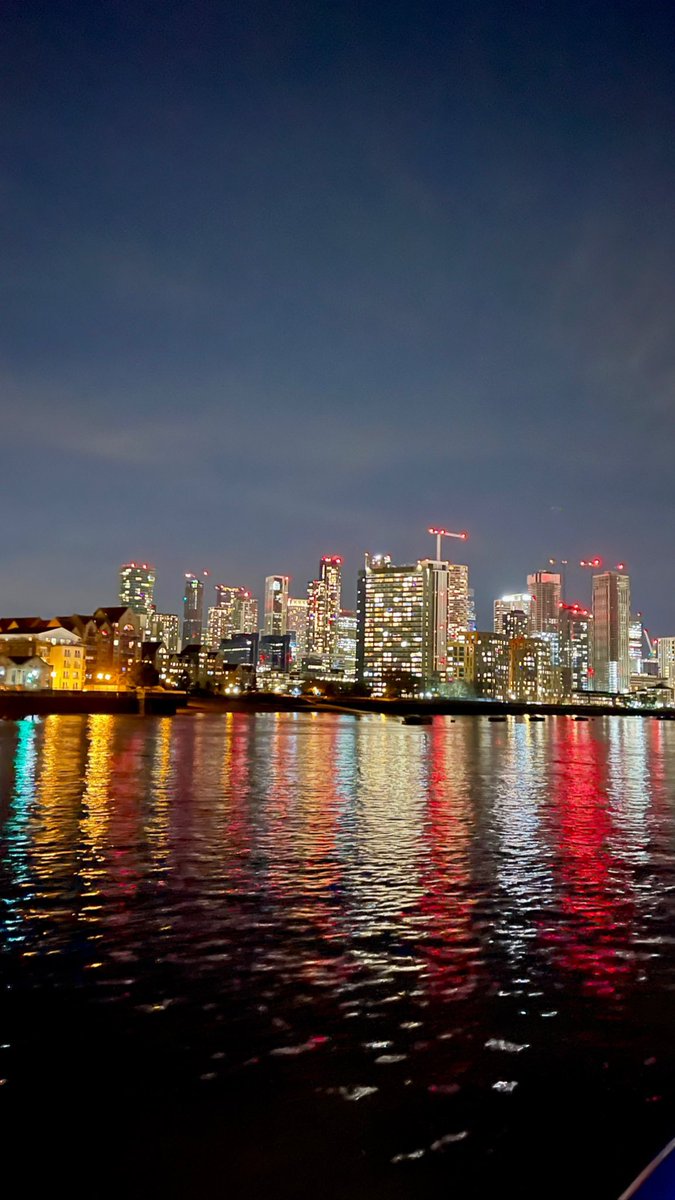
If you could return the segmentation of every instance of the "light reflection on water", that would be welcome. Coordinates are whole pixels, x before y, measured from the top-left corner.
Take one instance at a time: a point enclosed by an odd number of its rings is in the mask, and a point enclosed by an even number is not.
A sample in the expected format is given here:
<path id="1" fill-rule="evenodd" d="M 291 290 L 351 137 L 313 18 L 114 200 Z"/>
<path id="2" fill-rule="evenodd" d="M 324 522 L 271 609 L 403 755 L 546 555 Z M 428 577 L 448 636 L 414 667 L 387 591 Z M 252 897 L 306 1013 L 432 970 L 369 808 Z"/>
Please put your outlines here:
<path id="1" fill-rule="evenodd" d="M 618 1119 L 633 1138 L 599 1173 L 593 1195 L 611 1197 L 675 1121 L 669 1000 L 675 986 L 672 923 L 675 882 L 673 794 L 675 730 L 671 724 L 633 719 L 491 723 L 478 719 L 436 719 L 431 727 L 409 727 L 378 717 L 184 714 L 176 718 L 58 717 L 0 725 L 0 856 L 5 1000 L 0 1007 L 0 1042 L 16 1046 L 0 1102 L 44 1086 L 61 1050 L 32 1044 L 17 997 L 29 997 L 32 1015 L 49 1028 L 49 998 L 58 994 L 92 1046 L 110 1037 L 115 1061 L 86 1085 L 108 1096 L 121 1085 L 160 1106 L 173 1086 L 183 1105 L 207 1105 L 216 1145 L 234 1128 L 244 1164 L 249 1127 L 275 1120 L 288 1104 L 319 1124 L 309 1156 L 296 1122 L 289 1122 L 269 1173 L 312 1167 L 312 1155 L 335 1154 L 334 1166 L 394 1195 L 432 1194 L 447 1183 L 467 1197 L 486 1162 L 534 1196 L 539 1185 L 522 1179 L 522 1158 L 551 1134 L 580 1144 L 568 1170 L 582 1162 L 578 1122 L 604 1114 L 592 1138 L 600 1162 Z M 359 1131 L 338 1114 L 346 1099 L 363 1113 Z M 86 1075 L 85 1055 L 68 1069 Z M 208 1172 L 210 1141 L 199 1160 Z M 232 1122 L 232 1095 L 243 1106 Z"/>

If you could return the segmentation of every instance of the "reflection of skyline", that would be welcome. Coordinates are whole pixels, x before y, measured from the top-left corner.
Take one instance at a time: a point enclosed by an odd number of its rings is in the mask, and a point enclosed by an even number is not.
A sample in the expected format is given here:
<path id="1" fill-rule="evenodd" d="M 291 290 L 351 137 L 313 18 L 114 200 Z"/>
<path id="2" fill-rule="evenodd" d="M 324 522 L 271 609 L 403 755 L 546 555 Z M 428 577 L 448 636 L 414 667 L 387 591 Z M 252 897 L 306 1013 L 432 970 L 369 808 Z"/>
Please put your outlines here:
<path id="1" fill-rule="evenodd" d="M 552 839 L 556 848 L 555 887 L 559 893 L 560 925 L 546 935 L 551 942 L 555 961 L 566 970 L 580 973 L 588 990 L 606 996 L 612 995 L 633 967 L 622 950 L 634 910 L 631 875 L 624 860 L 618 856 L 610 791 L 609 738 L 599 738 L 591 726 L 561 719 L 556 725 L 556 769 L 552 777 L 551 816 Z"/>
<path id="2" fill-rule="evenodd" d="M 11 936 L 68 938 L 69 930 L 84 923 L 89 936 L 122 944 L 148 899 L 160 901 L 159 887 L 176 899 L 170 918 L 157 909 L 161 932 L 180 957 L 195 939 L 233 937 L 254 918 L 294 943 L 293 970 L 316 981 L 370 972 L 380 979 L 395 961 L 419 972 L 428 995 L 467 995 L 485 982 L 496 953 L 507 952 L 510 974 L 524 973 L 534 951 L 553 969 L 576 972 L 602 994 L 628 976 L 629 962 L 619 951 L 637 911 L 633 869 L 648 870 L 669 814 L 666 758 L 671 731 L 658 722 L 628 720 L 578 724 L 562 718 L 533 728 L 526 721 L 495 729 L 483 722 L 436 720 L 430 728 L 412 729 L 382 718 L 230 714 L 212 719 L 52 717 L 3 729 L 7 805 L 2 830 L 2 872 L 10 881 L 6 913 Z M 638 895 L 643 916 L 658 900 L 649 884 Z"/>

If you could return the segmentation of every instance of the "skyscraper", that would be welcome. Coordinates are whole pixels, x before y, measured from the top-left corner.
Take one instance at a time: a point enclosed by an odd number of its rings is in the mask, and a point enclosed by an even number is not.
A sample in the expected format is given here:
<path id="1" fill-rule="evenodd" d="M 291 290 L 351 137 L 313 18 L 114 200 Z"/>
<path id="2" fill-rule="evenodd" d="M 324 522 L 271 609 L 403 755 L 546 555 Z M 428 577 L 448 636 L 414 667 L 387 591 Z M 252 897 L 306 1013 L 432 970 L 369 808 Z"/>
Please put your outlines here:
<path id="1" fill-rule="evenodd" d="M 130 562 L 121 566 L 119 572 L 119 598 L 120 604 L 145 617 L 147 622 L 154 611 L 154 589 L 156 580 L 155 569 L 151 564 Z"/>
<path id="2" fill-rule="evenodd" d="M 620 693 L 629 691 L 630 675 L 629 637 L 630 633 L 630 581 L 627 575 L 612 570 L 593 576 L 593 689 L 602 692 Z"/>
<path id="3" fill-rule="evenodd" d="M 658 639 L 657 648 L 659 675 L 668 681 L 671 687 L 675 687 L 675 637 L 667 636 Z"/>
<path id="4" fill-rule="evenodd" d="M 342 558 L 335 556 L 324 556 L 320 563 L 319 578 L 310 582 L 308 586 L 307 613 L 307 655 L 323 659 L 326 667 L 330 667 L 330 660 L 335 647 L 336 628 L 335 624 L 340 613 L 341 599 L 341 574 Z"/>
<path id="5" fill-rule="evenodd" d="M 631 671 L 632 675 L 643 674 L 643 625 L 641 613 L 636 613 L 631 616 L 629 632 L 629 652 Z"/>
<path id="6" fill-rule="evenodd" d="M 287 611 L 289 580 L 288 576 L 273 575 L 265 578 L 264 619 L 264 634 L 268 636 L 273 635 L 284 635 L 287 631 Z"/>
<path id="7" fill-rule="evenodd" d="M 180 632 L 178 615 L 167 613 L 155 613 L 151 617 L 150 628 L 150 635 L 152 640 L 162 642 L 170 653 L 177 653 L 180 649 Z"/>
<path id="8" fill-rule="evenodd" d="M 335 642 L 333 658 L 331 664 L 336 675 L 347 681 L 353 681 L 356 677 L 357 619 L 355 613 L 343 610 L 339 615 L 335 624 Z"/>
<path id="9" fill-rule="evenodd" d="M 183 601 L 184 607 L 182 629 L 182 642 L 183 648 L 190 644 L 201 644 L 202 638 L 203 608 L 204 585 L 201 580 L 188 572 L 185 577 L 186 581 Z"/>
<path id="10" fill-rule="evenodd" d="M 235 631 L 232 619 L 232 614 L 229 609 L 217 606 L 213 606 L 208 608 L 206 632 L 206 645 L 208 650 L 217 650 L 223 639 L 230 638 Z"/>
<path id="11" fill-rule="evenodd" d="M 357 614 L 358 636 L 357 662 L 360 682 L 371 688 L 374 695 L 382 695 L 390 688 L 394 691 L 412 693 L 424 690 L 446 680 L 447 660 L 448 563 L 421 560 L 414 564 L 399 566 L 392 564 L 388 556 L 367 557 L 364 570 L 359 575 Z"/>
<path id="12" fill-rule="evenodd" d="M 557 635 L 558 625 L 559 606 L 561 601 L 561 574 L 553 572 L 540 571 L 527 576 L 528 590 L 532 599 L 531 606 L 531 629 L 534 634 L 545 633 Z"/>
<path id="13" fill-rule="evenodd" d="M 307 652 L 308 601 L 306 597 L 289 597 L 287 607 L 287 630 L 296 634 L 296 650 L 298 661 L 301 662 Z"/>
<path id="14" fill-rule="evenodd" d="M 221 641 L 238 633 L 257 632 L 258 604 L 249 591 L 240 586 L 217 584 L 215 588 L 216 596 L 216 605 L 208 609 L 207 626 L 207 644 L 210 649 L 217 649 Z"/>
<path id="15" fill-rule="evenodd" d="M 559 649 L 561 684 L 562 693 L 569 698 L 573 693 L 590 689 L 592 678 L 591 670 L 592 640 L 592 614 L 578 605 L 561 604 L 559 612 Z"/>
<path id="16" fill-rule="evenodd" d="M 507 594 L 493 601 L 493 628 L 495 632 L 500 633 L 505 632 L 504 625 L 504 618 L 507 613 L 514 611 L 526 613 L 528 618 L 528 632 L 530 628 L 532 597 L 529 592 L 526 593 Z"/>
<path id="17" fill-rule="evenodd" d="M 468 566 L 454 563 L 448 563 L 448 637 L 454 639 L 466 633 L 469 629 L 470 605 L 469 573 Z"/>
<path id="18" fill-rule="evenodd" d="M 504 613 L 502 617 L 502 628 L 498 631 L 504 634 L 510 640 L 517 638 L 527 638 L 529 634 L 529 614 L 521 610 L 513 609 Z"/>

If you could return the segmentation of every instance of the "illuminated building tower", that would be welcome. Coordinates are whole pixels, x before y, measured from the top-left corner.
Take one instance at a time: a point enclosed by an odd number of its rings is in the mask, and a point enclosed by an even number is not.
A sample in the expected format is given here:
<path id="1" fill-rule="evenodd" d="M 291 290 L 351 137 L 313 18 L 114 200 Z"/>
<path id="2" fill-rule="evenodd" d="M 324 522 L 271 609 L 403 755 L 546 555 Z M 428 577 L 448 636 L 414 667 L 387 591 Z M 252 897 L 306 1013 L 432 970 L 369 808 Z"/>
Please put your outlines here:
<path id="1" fill-rule="evenodd" d="M 222 640 L 231 637 L 234 632 L 231 610 L 217 606 L 208 608 L 206 645 L 208 650 L 217 650 Z"/>
<path id="2" fill-rule="evenodd" d="M 513 609 L 503 614 L 502 619 L 502 627 L 499 632 L 504 633 L 509 640 L 516 638 L 525 638 L 529 636 L 529 614 L 521 610 Z"/>
<path id="3" fill-rule="evenodd" d="M 596 691 L 616 693 L 628 692 L 630 683 L 630 664 L 629 645 L 630 623 L 630 581 L 627 575 L 612 570 L 593 576 L 593 687 Z"/>
<path id="4" fill-rule="evenodd" d="M 493 601 L 493 627 L 495 632 L 499 633 L 506 632 L 504 625 L 504 619 L 507 614 L 514 611 L 527 614 L 528 623 L 528 634 L 531 630 L 530 624 L 531 618 L 532 596 L 528 593 L 507 594 Z"/>
<path id="5" fill-rule="evenodd" d="M 515 700 L 529 702 L 541 702 L 552 701 L 558 698 L 558 673 L 553 666 L 551 659 L 551 646 L 547 639 L 520 637 L 509 641 L 509 697 Z"/>
<path id="6" fill-rule="evenodd" d="M 527 576 L 528 590 L 532 599 L 531 606 L 531 632 L 535 634 L 546 633 L 557 634 L 559 606 L 561 601 L 561 577 L 559 573 L 541 571 Z"/>
<path id="7" fill-rule="evenodd" d="M 454 563 L 447 563 L 448 577 L 448 636 L 453 639 L 465 634 L 469 628 L 469 615 L 470 603 L 468 566 Z"/>
<path id="8" fill-rule="evenodd" d="M 216 605 L 208 609 L 207 626 L 207 645 L 209 649 L 217 649 L 223 639 L 229 638 L 238 633 L 257 632 L 257 602 L 246 589 L 217 583 L 215 587 L 216 595 Z"/>
<path id="9" fill-rule="evenodd" d="M 445 681 L 447 669 L 448 564 L 425 559 L 411 565 L 397 566 L 387 556 L 367 557 L 365 569 L 360 573 L 357 600 L 357 658 L 359 681 L 377 696 L 387 693 L 415 694 Z"/>
<path id="10" fill-rule="evenodd" d="M 182 629 L 182 642 L 183 648 L 191 644 L 201 644 L 202 636 L 203 608 L 204 585 L 197 577 L 188 573 L 185 577 L 186 581 L 183 601 L 184 605 Z"/>
<path id="11" fill-rule="evenodd" d="M 658 639 L 657 650 L 659 673 L 660 677 L 667 681 L 670 687 L 675 687 L 675 637 L 667 636 Z"/>
<path id="12" fill-rule="evenodd" d="M 638 613 L 631 616 L 629 631 L 629 651 L 631 675 L 643 674 L 643 629 L 642 614 Z"/>
<path id="13" fill-rule="evenodd" d="M 589 690 L 591 686 L 592 616 L 590 612 L 576 604 L 572 605 L 562 604 L 559 611 L 559 647 L 561 686 L 563 694 L 567 697 L 571 697 L 573 693 Z"/>
<path id="14" fill-rule="evenodd" d="M 465 679 L 478 696 L 503 700 L 507 698 L 509 681 L 509 642 L 506 635 L 493 632 L 472 631 L 467 634 L 465 648 Z"/>
<path id="15" fill-rule="evenodd" d="M 356 676 L 357 626 L 356 613 L 342 610 L 335 623 L 335 642 L 332 666 L 334 674 L 347 681 L 354 681 Z"/>
<path id="16" fill-rule="evenodd" d="M 296 650 L 298 661 L 302 661 L 307 652 L 308 598 L 299 598 L 289 597 L 287 608 L 287 630 L 296 634 Z"/>
<path id="17" fill-rule="evenodd" d="M 153 613 L 150 624 L 150 633 L 151 639 L 162 643 L 170 653 L 178 653 L 180 649 L 180 623 L 177 615 L 168 613 Z"/>
<path id="18" fill-rule="evenodd" d="M 475 632 L 477 623 L 475 597 L 475 592 L 473 588 L 468 588 L 468 629 Z"/>
<path id="19" fill-rule="evenodd" d="M 324 665 L 329 668 L 334 649 L 335 635 L 335 625 L 341 609 L 341 572 L 342 558 L 335 556 L 325 556 L 321 560 L 319 578 L 310 582 L 308 586 L 307 613 L 307 654 L 312 657 L 323 660 Z"/>
<path id="20" fill-rule="evenodd" d="M 273 575 L 265 578 L 264 623 L 263 631 L 266 636 L 277 635 L 284 635 L 287 631 L 287 612 L 289 577 Z"/>
<path id="21" fill-rule="evenodd" d="M 145 617 L 147 623 L 154 611 L 154 589 L 156 580 L 155 569 L 151 564 L 133 562 L 122 565 L 119 572 L 119 598 L 120 604 Z"/>

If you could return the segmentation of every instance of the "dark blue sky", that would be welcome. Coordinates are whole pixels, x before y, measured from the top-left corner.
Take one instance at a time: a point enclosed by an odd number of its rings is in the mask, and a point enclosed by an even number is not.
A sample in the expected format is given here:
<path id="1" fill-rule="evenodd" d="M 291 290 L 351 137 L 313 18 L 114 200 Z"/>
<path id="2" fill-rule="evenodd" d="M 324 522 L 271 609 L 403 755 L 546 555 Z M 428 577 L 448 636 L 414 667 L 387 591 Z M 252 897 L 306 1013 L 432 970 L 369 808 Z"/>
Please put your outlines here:
<path id="1" fill-rule="evenodd" d="M 352 579 L 367 547 L 406 560 L 430 551 L 429 522 L 471 531 L 467 554 L 483 626 L 494 594 L 516 589 L 550 555 L 599 555 L 630 564 L 634 600 L 657 633 L 675 634 L 674 482 L 675 436 L 675 18 L 667 3 L 436 3 L 142 2 L 76 3 L 5 0 L 0 21 L 2 95 L 0 199 L 3 537 L 0 574 L 1 612 L 80 611 L 115 598 L 117 563 L 137 556 L 156 562 L 161 607 L 177 610 L 184 570 L 210 569 L 214 578 L 259 588 L 265 573 L 289 571 L 299 594 L 324 553 L 343 553 Z"/>

